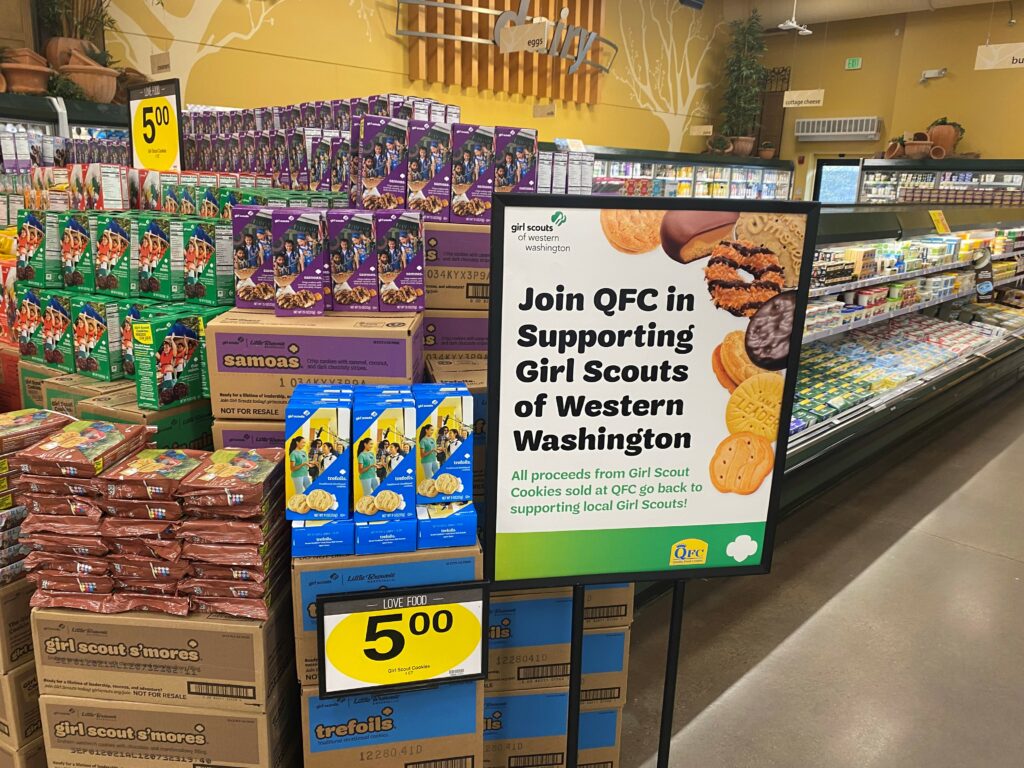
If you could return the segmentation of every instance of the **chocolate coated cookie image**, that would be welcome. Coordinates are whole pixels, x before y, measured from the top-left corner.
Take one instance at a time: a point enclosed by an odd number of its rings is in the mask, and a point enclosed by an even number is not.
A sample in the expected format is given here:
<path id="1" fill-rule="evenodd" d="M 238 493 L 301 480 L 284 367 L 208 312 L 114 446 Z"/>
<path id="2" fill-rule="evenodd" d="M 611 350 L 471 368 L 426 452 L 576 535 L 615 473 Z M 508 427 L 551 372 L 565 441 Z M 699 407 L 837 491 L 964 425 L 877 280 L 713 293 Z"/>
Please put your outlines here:
<path id="1" fill-rule="evenodd" d="M 781 370 L 785 368 L 788 360 L 796 303 L 796 292 L 789 291 L 779 294 L 763 304 L 751 318 L 745 333 L 745 349 L 753 363 L 766 370 Z"/>

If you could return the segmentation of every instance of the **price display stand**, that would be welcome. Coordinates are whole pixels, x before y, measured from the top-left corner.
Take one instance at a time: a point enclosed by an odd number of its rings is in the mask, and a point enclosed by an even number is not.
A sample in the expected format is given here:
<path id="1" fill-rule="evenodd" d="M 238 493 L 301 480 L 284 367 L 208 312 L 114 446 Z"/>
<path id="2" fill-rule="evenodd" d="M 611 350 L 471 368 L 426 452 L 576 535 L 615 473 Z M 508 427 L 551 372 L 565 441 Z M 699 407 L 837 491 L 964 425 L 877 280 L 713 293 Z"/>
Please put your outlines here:
<path id="1" fill-rule="evenodd" d="M 809 203 L 496 195 L 493 207 L 489 379 L 489 436 L 485 574 L 495 589 L 573 586 L 567 767 L 577 768 L 585 584 L 669 579 L 673 584 L 658 759 L 659 768 L 668 766 L 687 579 L 767 573 L 770 569 L 809 284 L 819 206 Z"/>
<path id="2" fill-rule="evenodd" d="M 182 130 L 180 82 L 176 79 L 148 83 L 128 90 L 128 99 L 130 126 L 130 147 L 133 167 L 157 171 L 180 171 L 182 163 L 183 134 Z"/>

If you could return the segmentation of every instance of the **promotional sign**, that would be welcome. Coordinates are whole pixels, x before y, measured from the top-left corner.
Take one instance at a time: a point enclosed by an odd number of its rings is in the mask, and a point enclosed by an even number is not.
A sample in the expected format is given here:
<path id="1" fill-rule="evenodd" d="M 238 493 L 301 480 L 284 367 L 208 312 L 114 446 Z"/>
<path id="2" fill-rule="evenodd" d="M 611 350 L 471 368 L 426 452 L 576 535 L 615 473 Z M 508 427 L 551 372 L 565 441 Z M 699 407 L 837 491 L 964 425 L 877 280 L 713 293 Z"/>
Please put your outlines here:
<path id="1" fill-rule="evenodd" d="M 1009 43 L 1005 44 L 996 44 L 982 45 L 978 47 L 976 57 L 975 70 L 986 70 L 1020 68 L 1024 67 L 1024 43 Z"/>
<path id="2" fill-rule="evenodd" d="M 180 114 L 180 85 L 177 79 L 151 83 L 129 90 L 130 139 L 133 167 L 159 171 L 181 171 L 182 132 Z"/>
<path id="3" fill-rule="evenodd" d="M 929 210 L 929 215 L 935 228 L 936 233 L 942 235 L 947 235 L 951 233 L 951 231 L 943 210 Z"/>
<path id="4" fill-rule="evenodd" d="M 817 107 L 823 105 L 825 92 L 823 88 L 813 90 L 788 90 L 784 92 L 783 105 L 784 108 Z"/>
<path id="5" fill-rule="evenodd" d="M 483 584 L 464 584 L 323 596 L 317 599 L 320 698 L 335 697 L 370 688 L 406 688 L 484 678 L 485 672 L 483 646 L 487 609 Z"/>
<path id="6" fill-rule="evenodd" d="M 817 204 L 732 201 L 630 200 L 537 196 L 497 196 L 492 241 L 492 277 L 489 442 L 489 571 L 495 581 L 531 585 L 696 577 L 768 570 L 806 302 L 813 242 L 804 235 L 816 232 Z"/>

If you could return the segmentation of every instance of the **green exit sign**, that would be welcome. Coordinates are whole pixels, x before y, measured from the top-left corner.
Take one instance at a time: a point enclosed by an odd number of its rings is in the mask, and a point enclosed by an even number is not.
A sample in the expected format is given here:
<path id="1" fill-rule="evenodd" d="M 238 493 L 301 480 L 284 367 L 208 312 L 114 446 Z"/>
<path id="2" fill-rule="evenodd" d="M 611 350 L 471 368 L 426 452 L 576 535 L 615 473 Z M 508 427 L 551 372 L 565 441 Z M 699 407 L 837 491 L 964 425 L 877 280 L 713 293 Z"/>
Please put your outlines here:
<path id="1" fill-rule="evenodd" d="M 862 57 L 848 57 L 845 62 L 845 70 L 861 70 L 863 62 Z"/>

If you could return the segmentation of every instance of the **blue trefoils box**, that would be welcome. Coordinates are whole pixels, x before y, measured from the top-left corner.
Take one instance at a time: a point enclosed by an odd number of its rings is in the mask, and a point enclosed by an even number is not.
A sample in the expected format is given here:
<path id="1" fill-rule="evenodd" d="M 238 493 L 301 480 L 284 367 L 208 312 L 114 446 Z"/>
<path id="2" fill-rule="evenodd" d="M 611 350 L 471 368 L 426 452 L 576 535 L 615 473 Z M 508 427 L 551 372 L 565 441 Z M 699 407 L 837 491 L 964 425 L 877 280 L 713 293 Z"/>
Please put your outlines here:
<path id="1" fill-rule="evenodd" d="M 291 522 L 292 530 L 291 557 L 316 557 L 350 555 L 355 553 L 355 530 L 352 520 L 311 520 L 303 521 L 295 520 Z"/>
<path id="2" fill-rule="evenodd" d="M 417 519 L 362 519 L 355 522 L 355 554 L 362 555 L 389 553 L 411 552 L 417 550 Z"/>
<path id="3" fill-rule="evenodd" d="M 479 768 L 483 763 L 483 694 L 480 682 L 462 682 L 400 693 L 360 694 L 337 699 L 320 699 L 314 691 L 303 691 L 302 703 L 303 750 L 305 768 L 333 768 L 358 764 L 366 768 L 392 768 L 397 765 L 454 768 Z"/>
<path id="4" fill-rule="evenodd" d="M 471 500 L 473 495 L 474 402 L 469 389 L 463 384 L 421 384 L 414 387 L 417 425 L 416 433 L 417 499 L 418 504 L 444 503 Z"/>
<path id="5" fill-rule="evenodd" d="M 294 391 L 285 411 L 286 459 L 286 519 L 293 520 L 351 519 L 351 497 L 352 389 L 328 385 L 302 385 Z"/>
<path id="6" fill-rule="evenodd" d="M 473 502 L 454 502 L 446 504 L 417 505 L 417 549 L 427 549 L 470 545 L 476 541 L 478 520 L 478 516 Z"/>
<path id="7" fill-rule="evenodd" d="M 386 396 L 358 391 L 353 401 L 352 430 L 354 445 L 352 456 L 353 486 L 353 508 L 357 519 L 415 519 L 416 447 L 416 414 L 415 401 L 410 397 L 402 395 Z"/>
<path id="8" fill-rule="evenodd" d="M 476 544 L 469 547 L 362 556 L 326 557 L 309 557 L 292 560 L 293 617 L 296 634 L 297 673 L 302 686 L 318 685 L 318 658 L 316 624 L 316 598 L 323 595 L 390 588 L 400 588 L 476 581 L 482 578 L 482 556 L 480 546 Z"/>

